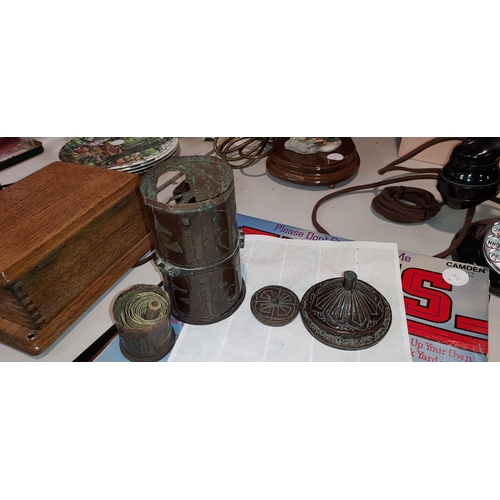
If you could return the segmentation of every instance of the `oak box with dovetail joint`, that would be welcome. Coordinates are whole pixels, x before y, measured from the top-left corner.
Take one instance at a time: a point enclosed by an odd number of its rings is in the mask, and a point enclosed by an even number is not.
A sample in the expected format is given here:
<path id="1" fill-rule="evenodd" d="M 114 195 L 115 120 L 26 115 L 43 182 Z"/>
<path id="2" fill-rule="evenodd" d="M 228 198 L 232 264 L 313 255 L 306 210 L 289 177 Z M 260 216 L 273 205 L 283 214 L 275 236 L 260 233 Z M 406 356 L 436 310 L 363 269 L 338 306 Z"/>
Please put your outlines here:
<path id="1" fill-rule="evenodd" d="M 139 191 L 140 179 L 139 175 L 62 162 L 54 162 L 0 191 L 0 341 L 16 349 L 31 355 L 41 354 L 82 314 L 153 246 L 143 202 Z"/>

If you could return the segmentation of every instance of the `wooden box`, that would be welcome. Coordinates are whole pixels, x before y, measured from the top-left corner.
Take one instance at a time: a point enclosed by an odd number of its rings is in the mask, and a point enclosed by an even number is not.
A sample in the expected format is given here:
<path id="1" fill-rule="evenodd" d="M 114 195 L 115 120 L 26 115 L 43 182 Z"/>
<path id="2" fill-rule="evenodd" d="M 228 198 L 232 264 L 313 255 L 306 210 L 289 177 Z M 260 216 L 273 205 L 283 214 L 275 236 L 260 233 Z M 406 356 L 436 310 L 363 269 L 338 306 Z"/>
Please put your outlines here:
<path id="1" fill-rule="evenodd" d="M 62 162 L 54 162 L 0 192 L 0 341 L 31 355 L 40 354 L 49 346 L 101 295 L 147 252 L 153 244 L 139 188 L 140 177 L 134 174 Z"/>

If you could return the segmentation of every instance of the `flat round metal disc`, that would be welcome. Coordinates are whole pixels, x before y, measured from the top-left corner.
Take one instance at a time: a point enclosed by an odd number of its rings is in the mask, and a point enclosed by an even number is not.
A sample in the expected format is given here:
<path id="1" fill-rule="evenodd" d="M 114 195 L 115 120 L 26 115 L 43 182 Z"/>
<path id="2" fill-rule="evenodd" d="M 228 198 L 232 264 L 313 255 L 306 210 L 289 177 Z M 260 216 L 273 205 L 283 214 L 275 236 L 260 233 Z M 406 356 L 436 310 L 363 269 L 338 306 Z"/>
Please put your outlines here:
<path id="1" fill-rule="evenodd" d="M 300 303 L 296 294 L 291 290 L 285 287 L 278 285 L 270 285 L 260 289 L 253 294 L 250 303 L 251 310 L 255 317 L 261 322 L 269 326 L 283 326 L 290 323 L 298 315 Z"/>

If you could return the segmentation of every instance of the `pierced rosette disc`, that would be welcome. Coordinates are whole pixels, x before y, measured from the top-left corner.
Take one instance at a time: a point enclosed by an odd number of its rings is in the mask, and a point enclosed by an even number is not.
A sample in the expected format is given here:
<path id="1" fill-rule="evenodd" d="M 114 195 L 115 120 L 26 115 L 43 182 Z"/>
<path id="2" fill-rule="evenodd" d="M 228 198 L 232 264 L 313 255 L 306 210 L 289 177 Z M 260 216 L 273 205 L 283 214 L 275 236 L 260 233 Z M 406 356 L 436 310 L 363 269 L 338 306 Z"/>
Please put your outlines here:
<path id="1" fill-rule="evenodd" d="M 253 294 L 250 303 L 251 310 L 255 317 L 261 322 L 269 326 L 279 327 L 290 323 L 297 315 L 299 311 L 299 299 L 293 291 L 285 287 L 278 285 L 271 285 L 262 288 Z"/>
<path id="2" fill-rule="evenodd" d="M 321 342 L 331 347 L 346 350 L 357 350 L 369 348 L 381 341 L 390 328 L 392 317 L 390 305 L 383 295 L 366 282 L 357 279 L 357 275 L 352 271 L 346 271 L 343 277 L 325 280 L 312 286 L 303 296 L 300 306 L 300 312 L 304 325 L 311 335 Z"/>

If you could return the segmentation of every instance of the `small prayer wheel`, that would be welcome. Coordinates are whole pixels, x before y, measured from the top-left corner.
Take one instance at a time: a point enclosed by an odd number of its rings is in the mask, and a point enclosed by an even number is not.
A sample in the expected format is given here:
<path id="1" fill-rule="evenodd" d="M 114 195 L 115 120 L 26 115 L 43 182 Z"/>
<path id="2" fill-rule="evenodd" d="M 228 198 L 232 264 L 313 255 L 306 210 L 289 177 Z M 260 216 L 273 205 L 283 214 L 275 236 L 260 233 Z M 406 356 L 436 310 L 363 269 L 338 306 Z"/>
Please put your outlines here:
<path id="1" fill-rule="evenodd" d="M 171 311 L 169 295 L 157 285 L 134 285 L 120 294 L 114 302 L 112 309 L 114 319 L 119 335 L 121 352 L 128 359 L 132 361 L 158 361 L 167 355 L 173 347 L 175 342 L 175 334 L 171 325 L 170 315 Z"/>

